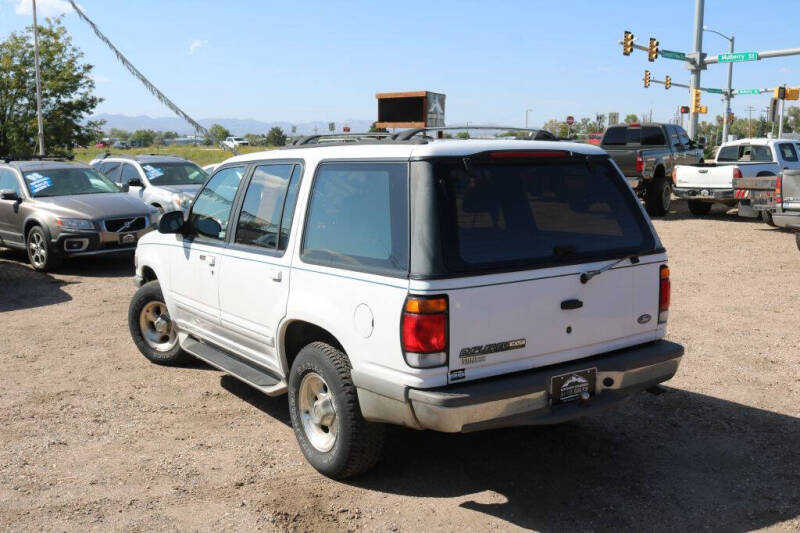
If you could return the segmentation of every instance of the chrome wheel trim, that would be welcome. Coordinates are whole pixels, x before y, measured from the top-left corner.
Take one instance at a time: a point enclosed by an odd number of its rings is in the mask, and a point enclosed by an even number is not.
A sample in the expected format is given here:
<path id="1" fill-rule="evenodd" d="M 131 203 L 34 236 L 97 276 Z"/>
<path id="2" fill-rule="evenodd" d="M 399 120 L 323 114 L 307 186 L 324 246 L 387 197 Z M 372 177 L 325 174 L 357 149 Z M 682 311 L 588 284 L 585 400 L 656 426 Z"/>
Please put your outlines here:
<path id="1" fill-rule="evenodd" d="M 668 211 L 671 203 L 671 190 L 668 185 L 663 188 L 662 195 L 662 205 L 665 211 Z"/>
<path id="2" fill-rule="evenodd" d="M 333 401 L 333 395 L 323 378 L 315 372 L 309 372 L 303 376 L 299 387 L 298 398 L 298 405 L 304 433 L 314 448 L 320 452 L 329 452 L 334 446 L 337 438 L 339 421 Z"/>
<path id="3" fill-rule="evenodd" d="M 41 269 L 46 263 L 47 259 L 47 246 L 41 233 L 37 231 L 35 231 L 30 234 L 28 246 L 30 259 L 34 266 Z"/>
<path id="4" fill-rule="evenodd" d="M 177 332 L 172 322 L 169 317 L 165 302 L 155 301 L 150 301 L 144 306 L 140 312 L 139 321 L 140 330 L 145 340 L 150 347 L 159 352 L 168 352 L 177 344 Z"/>

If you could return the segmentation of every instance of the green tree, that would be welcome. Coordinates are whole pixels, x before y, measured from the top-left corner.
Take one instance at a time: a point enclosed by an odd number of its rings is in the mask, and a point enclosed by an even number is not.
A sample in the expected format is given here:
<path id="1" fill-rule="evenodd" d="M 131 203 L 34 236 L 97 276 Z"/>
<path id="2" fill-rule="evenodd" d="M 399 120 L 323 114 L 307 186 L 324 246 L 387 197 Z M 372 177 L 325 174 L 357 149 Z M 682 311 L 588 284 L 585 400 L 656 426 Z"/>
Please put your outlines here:
<path id="1" fill-rule="evenodd" d="M 116 128 L 111 128 L 109 132 L 109 136 L 113 138 L 118 139 L 121 141 L 128 141 L 131 135 L 128 131 Z"/>
<path id="2" fill-rule="evenodd" d="M 130 137 L 130 141 L 138 146 L 147 147 L 145 146 L 150 146 L 154 143 L 156 135 L 155 131 L 149 130 L 136 130 Z"/>
<path id="3" fill-rule="evenodd" d="M 470 135 L 468 131 L 461 131 L 456 134 L 456 138 L 461 139 L 470 139 Z"/>
<path id="4" fill-rule="evenodd" d="M 627 114 L 624 119 L 624 123 L 634 123 L 639 122 L 638 116 L 635 114 Z"/>
<path id="5" fill-rule="evenodd" d="M 86 145 L 99 134 L 99 128 L 103 123 L 86 120 L 100 102 L 100 98 L 93 95 L 94 83 L 90 76 L 93 66 L 82 63 L 83 54 L 73 43 L 59 18 L 46 20 L 45 26 L 39 26 L 39 35 L 43 121 L 46 147 L 49 152 L 66 151 L 76 146 Z M 13 32 L 4 40 L 0 42 L 0 152 L 24 155 L 36 153 L 37 137 L 33 29 L 32 25 L 21 32 Z"/>
<path id="6" fill-rule="evenodd" d="M 270 129 L 267 135 L 266 141 L 268 145 L 275 146 L 285 146 L 287 138 L 286 136 L 280 127 L 275 126 Z"/>
<path id="7" fill-rule="evenodd" d="M 243 136 L 248 142 L 250 146 L 262 146 L 266 145 L 266 139 L 264 135 L 252 134 L 247 134 Z"/>
<path id="8" fill-rule="evenodd" d="M 214 124 L 208 128 L 209 135 L 206 139 L 206 144 L 212 144 L 221 142 L 225 140 L 225 138 L 231 135 L 229 130 L 218 124 Z"/>
<path id="9" fill-rule="evenodd" d="M 388 131 L 384 128 L 377 128 L 377 122 L 374 122 L 370 125 L 369 132 L 385 132 Z"/>

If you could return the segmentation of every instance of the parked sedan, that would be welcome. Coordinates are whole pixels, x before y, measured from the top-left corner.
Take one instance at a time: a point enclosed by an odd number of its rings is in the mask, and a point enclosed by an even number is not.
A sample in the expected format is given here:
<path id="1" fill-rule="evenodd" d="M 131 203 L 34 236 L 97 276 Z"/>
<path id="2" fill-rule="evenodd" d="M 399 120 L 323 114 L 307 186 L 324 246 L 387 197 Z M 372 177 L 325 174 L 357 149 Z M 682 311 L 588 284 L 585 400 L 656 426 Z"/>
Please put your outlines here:
<path id="1" fill-rule="evenodd" d="M 26 249 L 32 266 L 39 271 L 55 270 L 65 257 L 102 254 L 131 253 L 135 251 L 138 240 L 153 227 L 155 209 L 136 198 L 129 195 L 103 175 L 87 165 L 62 161 L 16 161 L 0 160 L 0 245 L 11 248 Z"/>

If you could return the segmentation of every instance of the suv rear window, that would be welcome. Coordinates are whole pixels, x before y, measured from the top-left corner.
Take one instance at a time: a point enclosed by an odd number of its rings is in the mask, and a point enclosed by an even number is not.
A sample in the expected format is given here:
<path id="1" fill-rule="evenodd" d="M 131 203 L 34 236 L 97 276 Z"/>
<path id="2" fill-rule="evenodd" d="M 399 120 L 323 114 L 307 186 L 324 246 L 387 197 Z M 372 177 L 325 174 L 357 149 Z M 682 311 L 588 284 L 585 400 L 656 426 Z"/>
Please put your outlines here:
<path id="1" fill-rule="evenodd" d="M 582 159 L 500 161 L 466 165 L 460 160 L 438 160 L 433 163 L 436 189 L 443 262 L 449 274 L 466 274 L 484 271 L 513 270 L 612 258 L 629 253 L 651 251 L 655 245 L 654 237 L 633 194 L 608 159 L 602 156 L 589 163 Z"/>
<path id="2" fill-rule="evenodd" d="M 666 145 L 666 140 L 663 132 L 661 128 L 656 126 L 632 127 L 621 126 L 617 127 L 612 127 L 607 130 L 602 140 L 602 144 L 607 145 L 624 145 L 628 144 L 648 146 L 659 146 Z"/>
<path id="3" fill-rule="evenodd" d="M 408 164 L 396 162 L 375 162 L 349 163 L 323 163 L 319 165 L 310 199 L 301 258 L 308 263 L 382 274 L 408 276 Z"/>

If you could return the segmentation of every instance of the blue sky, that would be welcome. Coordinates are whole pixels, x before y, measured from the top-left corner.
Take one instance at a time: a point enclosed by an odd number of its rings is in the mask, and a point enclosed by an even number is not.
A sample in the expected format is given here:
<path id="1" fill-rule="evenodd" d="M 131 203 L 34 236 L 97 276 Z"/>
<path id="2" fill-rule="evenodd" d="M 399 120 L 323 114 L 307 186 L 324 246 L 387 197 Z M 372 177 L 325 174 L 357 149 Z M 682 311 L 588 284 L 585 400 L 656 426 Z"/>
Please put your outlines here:
<path id="1" fill-rule="evenodd" d="M 628 28 L 645 44 L 650 36 L 658 38 L 663 48 L 689 52 L 691 47 L 694 0 L 647 2 L 604 0 L 557 2 L 539 0 L 355 2 L 238 0 L 233 2 L 149 0 L 80 0 L 82 8 L 143 73 L 195 118 L 223 117 L 295 122 L 376 118 L 376 91 L 429 90 L 447 93 L 446 121 L 522 125 L 529 107 L 531 124 L 539 125 L 551 118 L 593 116 L 595 112 L 641 113 L 652 108 L 656 121 L 670 119 L 678 105 L 689 103 L 686 89 L 642 88 L 641 79 L 646 68 L 659 80 L 669 73 L 674 81 L 689 82 L 682 63 L 661 58 L 650 64 L 642 51 L 625 58 L 617 41 Z M 735 36 L 737 52 L 800 46 L 800 7 L 796 0 L 706 0 L 705 25 Z M 65 15 L 65 24 L 95 70 L 97 93 L 105 99 L 97 112 L 165 116 L 171 114 L 116 62 L 112 54 L 74 13 Z M 737 64 L 734 68 L 734 88 L 772 87 L 779 84 L 800 85 L 800 56 Z M 0 0 L 0 38 L 31 23 L 29 0 Z M 745 116 L 747 107 L 765 108 L 768 96 L 739 96 L 732 101 L 735 114 Z M 726 67 L 712 65 L 703 75 L 702 86 L 724 87 Z M 712 54 L 727 52 L 728 42 L 717 35 L 705 33 L 703 50 Z M 64 0 L 38 0 L 40 16 L 63 10 Z M 711 117 L 724 111 L 718 96 L 703 95 Z"/>

